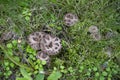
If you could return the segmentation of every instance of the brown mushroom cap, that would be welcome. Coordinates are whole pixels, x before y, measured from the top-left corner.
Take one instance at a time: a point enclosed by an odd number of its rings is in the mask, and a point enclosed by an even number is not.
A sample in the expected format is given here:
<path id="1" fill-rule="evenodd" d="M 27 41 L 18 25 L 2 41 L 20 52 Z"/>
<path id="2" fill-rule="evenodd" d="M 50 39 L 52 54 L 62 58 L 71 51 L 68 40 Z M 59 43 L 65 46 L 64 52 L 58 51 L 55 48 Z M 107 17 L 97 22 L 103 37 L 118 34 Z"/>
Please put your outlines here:
<path id="1" fill-rule="evenodd" d="M 37 57 L 39 59 L 43 61 L 43 60 L 47 62 L 49 62 L 50 58 L 47 54 L 41 51 L 38 51 L 37 54 L 36 58 Z"/>
<path id="2" fill-rule="evenodd" d="M 31 34 L 28 36 L 28 43 L 32 48 L 36 50 L 40 50 L 41 48 L 41 41 L 43 38 L 45 34 L 44 32 L 35 32 Z"/>
<path id="3" fill-rule="evenodd" d="M 73 26 L 78 20 L 78 19 L 77 15 L 71 13 L 67 13 L 64 17 L 64 24 L 67 26 Z"/>
<path id="4" fill-rule="evenodd" d="M 45 35 L 45 37 L 42 42 L 43 45 L 41 50 L 42 50 L 48 54 L 49 55 L 56 55 L 59 51 L 61 48 L 60 39 L 57 37 L 55 37 L 51 35 Z"/>
<path id="5" fill-rule="evenodd" d="M 99 31 L 97 26 L 90 26 L 88 31 L 91 33 L 98 33 Z"/>
<path id="6" fill-rule="evenodd" d="M 97 41 L 101 40 L 101 36 L 100 33 L 96 33 L 89 35 L 96 41 Z"/>

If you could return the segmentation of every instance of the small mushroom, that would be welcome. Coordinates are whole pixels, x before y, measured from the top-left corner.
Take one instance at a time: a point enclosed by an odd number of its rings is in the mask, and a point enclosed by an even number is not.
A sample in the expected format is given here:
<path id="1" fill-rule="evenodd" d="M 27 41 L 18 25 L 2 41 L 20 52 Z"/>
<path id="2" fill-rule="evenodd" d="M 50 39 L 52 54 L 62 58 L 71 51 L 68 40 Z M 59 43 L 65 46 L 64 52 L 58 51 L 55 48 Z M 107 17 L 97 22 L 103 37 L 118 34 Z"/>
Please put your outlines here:
<path id="1" fill-rule="evenodd" d="M 41 60 L 43 61 L 43 60 L 47 62 L 48 63 L 50 59 L 50 57 L 45 53 L 41 51 L 39 51 L 38 50 L 37 55 L 36 57 Z"/>
<path id="2" fill-rule="evenodd" d="M 54 37 L 54 36 L 48 34 L 47 36 L 46 34 L 42 42 L 43 45 L 41 50 L 42 50 L 48 54 L 49 55 L 56 55 L 59 51 L 61 49 L 61 45 L 60 42 L 61 42 L 59 38 L 58 37 Z"/>
<path id="3" fill-rule="evenodd" d="M 99 31 L 97 27 L 98 26 L 90 26 L 88 31 L 92 34 L 94 33 L 98 33 Z"/>
<path id="4" fill-rule="evenodd" d="M 28 36 L 28 43 L 32 48 L 36 50 L 40 50 L 41 48 L 41 41 L 43 38 L 45 34 L 44 32 L 35 32 L 31 34 Z"/>
<path id="5" fill-rule="evenodd" d="M 77 21 L 78 23 L 78 19 L 77 15 L 71 13 L 67 13 L 64 17 L 64 24 L 67 26 L 73 26 Z"/>
<path id="6" fill-rule="evenodd" d="M 96 41 L 97 41 L 101 40 L 101 36 L 100 33 L 96 33 L 89 35 Z"/>
<path id="7" fill-rule="evenodd" d="M 98 28 L 96 27 L 98 26 L 90 26 L 88 30 L 90 32 L 90 36 L 96 41 L 102 40 L 101 39 L 101 35 Z"/>

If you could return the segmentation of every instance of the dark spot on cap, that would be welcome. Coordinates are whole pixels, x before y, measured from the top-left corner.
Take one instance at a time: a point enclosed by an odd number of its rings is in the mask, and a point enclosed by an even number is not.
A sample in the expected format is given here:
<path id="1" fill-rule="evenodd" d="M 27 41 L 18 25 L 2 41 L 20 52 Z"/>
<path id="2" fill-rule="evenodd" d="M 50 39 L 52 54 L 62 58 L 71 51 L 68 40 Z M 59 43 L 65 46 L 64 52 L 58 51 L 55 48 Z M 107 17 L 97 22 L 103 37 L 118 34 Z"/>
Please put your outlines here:
<path id="1" fill-rule="evenodd" d="M 56 42 L 55 45 L 59 46 L 58 42 L 57 44 Z"/>
<path id="2" fill-rule="evenodd" d="M 38 41 L 38 39 L 34 37 L 33 38 L 34 41 Z"/>
<path id="3" fill-rule="evenodd" d="M 68 17 L 66 18 L 73 19 L 73 15 L 71 14 L 69 14 L 65 16 Z"/>
<path id="4" fill-rule="evenodd" d="M 53 46 L 52 42 L 50 42 L 49 47 L 52 47 Z"/>
<path id="5" fill-rule="evenodd" d="M 47 56 L 47 54 L 43 53 L 41 54 L 43 54 L 42 57 L 42 58 L 46 58 Z"/>
<path id="6" fill-rule="evenodd" d="M 36 32 L 37 37 L 39 34 L 39 32 Z"/>
<path id="7" fill-rule="evenodd" d="M 55 47 L 55 49 L 58 49 L 58 47 Z"/>

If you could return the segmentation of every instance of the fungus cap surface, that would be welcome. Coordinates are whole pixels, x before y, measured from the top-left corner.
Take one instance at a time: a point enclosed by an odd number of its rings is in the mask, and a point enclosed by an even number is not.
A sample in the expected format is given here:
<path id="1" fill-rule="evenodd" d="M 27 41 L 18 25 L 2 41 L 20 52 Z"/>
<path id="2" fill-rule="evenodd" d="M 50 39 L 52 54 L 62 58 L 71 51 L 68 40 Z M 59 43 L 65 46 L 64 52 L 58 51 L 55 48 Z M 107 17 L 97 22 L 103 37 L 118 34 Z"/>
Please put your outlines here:
<path id="1" fill-rule="evenodd" d="M 50 58 L 47 54 L 41 51 L 39 51 L 38 50 L 37 55 L 36 57 L 42 61 L 45 60 L 43 61 L 49 62 Z"/>
<path id="2" fill-rule="evenodd" d="M 43 32 L 35 32 L 31 34 L 28 36 L 28 43 L 32 48 L 36 50 L 40 50 L 41 46 L 41 40 L 44 38 L 42 37 L 46 34 Z"/>
<path id="3" fill-rule="evenodd" d="M 90 26 L 88 31 L 91 33 L 98 33 L 98 29 L 97 26 Z"/>
<path id="4" fill-rule="evenodd" d="M 66 26 L 73 26 L 78 20 L 78 19 L 77 15 L 71 13 L 67 13 L 64 17 L 64 22 Z"/>
<path id="5" fill-rule="evenodd" d="M 54 55 L 58 53 L 61 48 L 61 46 L 60 42 L 61 42 L 59 38 L 57 37 L 55 37 L 51 35 L 46 35 L 44 39 L 43 40 L 42 45 L 43 43 L 43 46 L 41 50 L 42 50 L 48 54 L 49 55 Z"/>

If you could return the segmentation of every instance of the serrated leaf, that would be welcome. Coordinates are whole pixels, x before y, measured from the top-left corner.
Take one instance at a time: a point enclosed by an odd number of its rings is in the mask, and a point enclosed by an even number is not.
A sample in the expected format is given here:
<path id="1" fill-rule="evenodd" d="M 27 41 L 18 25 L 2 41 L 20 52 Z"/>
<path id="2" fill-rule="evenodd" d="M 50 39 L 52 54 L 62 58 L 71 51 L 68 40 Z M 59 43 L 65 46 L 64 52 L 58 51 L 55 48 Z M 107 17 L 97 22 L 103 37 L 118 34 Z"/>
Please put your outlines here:
<path id="1" fill-rule="evenodd" d="M 29 76 L 27 72 L 24 68 L 20 68 L 20 71 L 23 77 L 26 78 L 28 79 L 26 80 L 32 80 L 31 76 L 30 75 Z"/>
<path id="2" fill-rule="evenodd" d="M 35 80 L 44 80 L 44 74 L 38 74 L 37 76 L 36 74 Z"/>
<path id="3" fill-rule="evenodd" d="M 48 76 L 47 80 L 57 80 L 63 75 L 58 71 L 54 71 Z"/>

